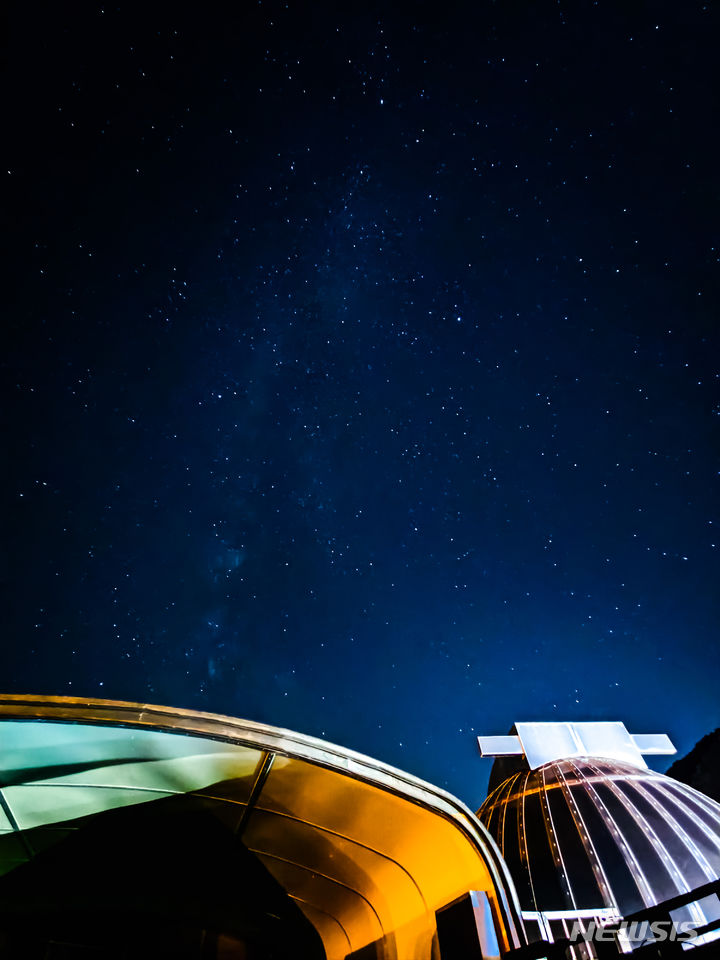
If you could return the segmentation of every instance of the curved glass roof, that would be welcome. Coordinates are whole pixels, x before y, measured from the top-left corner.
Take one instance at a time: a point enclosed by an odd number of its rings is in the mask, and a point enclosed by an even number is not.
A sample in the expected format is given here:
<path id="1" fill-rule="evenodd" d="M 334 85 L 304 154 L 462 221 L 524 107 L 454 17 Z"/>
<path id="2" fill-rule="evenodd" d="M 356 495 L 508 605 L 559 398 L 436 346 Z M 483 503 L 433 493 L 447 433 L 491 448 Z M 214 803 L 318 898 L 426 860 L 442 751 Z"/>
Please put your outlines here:
<path id="1" fill-rule="evenodd" d="M 278 728 L 215 715 L 125 703 L 68 698 L 0 697 L 0 919 L 25 956 L 32 955 L 26 942 L 102 945 L 102 956 L 117 957 L 155 955 L 158 938 L 179 957 L 345 957 L 430 958 L 436 948 L 436 912 L 471 891 L 485 891 L 505 948 L 520 943 L 518 912 L 511 881 L 492 841 L 474 815 L 452 796 L 402 772 L 333 745 Z"/>
<path id="2" fill-rule="evenodd" d="M 720 877 L 720 805 L 689 787 L 653 771 L 622 762 L 601 759 L 575 758 L 549 762 L 536 769 L 518 772 L 501 784 L 486 800 L 478 814 L 499 847 L 513 877 L 523 911 L 576 911 L 613 908 L 624 916 L 690 891 Z"/>

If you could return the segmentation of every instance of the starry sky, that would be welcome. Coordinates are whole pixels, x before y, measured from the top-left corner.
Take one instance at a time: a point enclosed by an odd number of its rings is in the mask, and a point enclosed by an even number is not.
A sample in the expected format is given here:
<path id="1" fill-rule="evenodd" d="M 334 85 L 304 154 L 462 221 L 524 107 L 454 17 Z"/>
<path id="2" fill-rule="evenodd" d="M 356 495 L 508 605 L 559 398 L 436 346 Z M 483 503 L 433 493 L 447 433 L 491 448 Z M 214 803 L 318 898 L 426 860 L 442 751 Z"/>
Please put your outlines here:
<path id="1" fill-rule="evenodd" d="M 718 243 L 718 131 L 713 116 L 720 7 L 700 2 L 508 2 L 386 4 L 260 1 L 233 7 L 174 5 L 171 13 L 102 4 L 15 5 L 7 15 L 4 59 L 3 403 L 4 631 L 0 660 L 3 691 L 112 697 L 227 713 L 304 731 L 373 755 L 480 803 L 490 765 L 477 757 L 475 734 L 505 732 L 516 719 L 623 719 L 633 732 L 669 732 L 683 753 L 720 721 L 717 586 Z"/>

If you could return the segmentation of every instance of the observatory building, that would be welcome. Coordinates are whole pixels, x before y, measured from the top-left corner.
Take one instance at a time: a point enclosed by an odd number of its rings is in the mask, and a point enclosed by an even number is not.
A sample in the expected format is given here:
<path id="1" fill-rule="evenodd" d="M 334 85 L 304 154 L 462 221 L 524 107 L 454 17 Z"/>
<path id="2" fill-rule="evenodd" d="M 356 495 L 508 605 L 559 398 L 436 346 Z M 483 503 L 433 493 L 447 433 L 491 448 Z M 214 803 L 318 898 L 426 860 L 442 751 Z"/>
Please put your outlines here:
<path id="1" fill-rule="evenodd" d="M 521 908 L 524 928 L 529 939 L 562 940 L 576 926 L 602 928 L 630 919 L 640 922 L 650 913 L 655 921 L 683 921 L 691 930 L 711 926 L 720 919 L 720 901 L 712 889 L 720 876 L 720 805 L 690 787 L 648 769 L 643 754 L 675 753 L 667 736 L 631 736 L 622 723 L 596 723 L 517 723 L 509 737 L 479 737 L 481 755 L 498 757 L 491 775 L 490 794 L 477 814 L 498 846 L 513 878 Z M 716 932 L 693 938 L 697 945 L 715 940 Z M 652 909 L 666 903 L 666 914 Z M 720 956 L 720 942 L 712 946 Z"/>
<path id="2" fill-rule="evenodd" d="M 453 796 L 408 774 L 331 744 L 271 726 L 198 712 L 102 700 L 0 696 L 0 955 L 33 960 L 170 958 L 196 960 L 455 960 L 616 957 L 635 950 L 644 957 L 718 956 L 712 939 L 720 927 L 720 806 L 695 791 L 647 769 L 642 752 L 672 749 L 666 738 L 631 737 L 621 724 L 517 724 L 511 736 L 480 738 L 481 754 L 494 756 L 493 789 L 477 816 Z M 682 920 L 689 932 L 685 942 L 656 935 L 628 937 L 623 922 L 631 916 L 662 923 Z"/>

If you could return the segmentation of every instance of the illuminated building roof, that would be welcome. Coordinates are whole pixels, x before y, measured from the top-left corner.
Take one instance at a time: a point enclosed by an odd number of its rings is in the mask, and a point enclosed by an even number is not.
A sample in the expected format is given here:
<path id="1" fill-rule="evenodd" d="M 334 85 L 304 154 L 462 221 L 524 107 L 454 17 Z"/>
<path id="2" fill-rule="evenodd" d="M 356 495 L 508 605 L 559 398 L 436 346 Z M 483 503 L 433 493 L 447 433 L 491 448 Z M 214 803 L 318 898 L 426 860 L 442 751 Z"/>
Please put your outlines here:
<path id="1" fill-rule="evenodd" d="M 386 957 L 428 959 L 437 954 L 439 915 L 463 899 L 495 921 L 493 930 L 503 950 L 522 943 L 522 930 L 511 880 L 494 844 L 472 812 L 449 794 L 402 772 L 342 748 L 271 726 L 191 711 L 75 698 L 0 697 L 0 944 L 11 956 L 72 957 L 136 958 L 140 957 L 307 958 Z"/>
<path id="2" fill-rule="evenodd" d="M 696 888 L 720 876 L 720 805 L 696 791 L 661 774 L 626 763 L 603 759 L 577 758 L 553 761 L 536 769 L 517 773 L 492 792 L 478 814 L 498 844 L 512 874 L 523 910 L 542 911 L 614 908 L 623 916 Z"/>

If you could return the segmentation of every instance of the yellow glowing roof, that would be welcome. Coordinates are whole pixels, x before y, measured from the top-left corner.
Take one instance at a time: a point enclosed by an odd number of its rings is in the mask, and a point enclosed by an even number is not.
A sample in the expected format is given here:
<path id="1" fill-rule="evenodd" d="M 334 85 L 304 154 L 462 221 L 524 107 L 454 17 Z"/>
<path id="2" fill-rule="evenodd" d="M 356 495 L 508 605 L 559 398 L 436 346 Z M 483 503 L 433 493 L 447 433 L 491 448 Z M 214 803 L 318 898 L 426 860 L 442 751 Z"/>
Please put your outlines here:
<path id="1" fill-rule="evenodd" d="M 32 858 L 35 847 L 62 840 L 72 830 L 107 813 L 177 797 L 193 798 L 254 855 L 301 910 L 320 935 L 328 958 L 340 958 L 374 941 L 383 941 L 388 956 L 430 958 L 436 911 L 470 890 L 486 890 L 508 946 L 517 944 L 517 905 L 511 882 L 493 841 L 471 811 L 449 794 L 406 773 L 356 753 L 304 735 L 258 723 L 201 712 L 121 702 L 62 697 L 0 696 L 0 769 L 0 869 L 4 874 Z M 27 841 L 24 848 L 13 841 L 18 835 Z"/>

